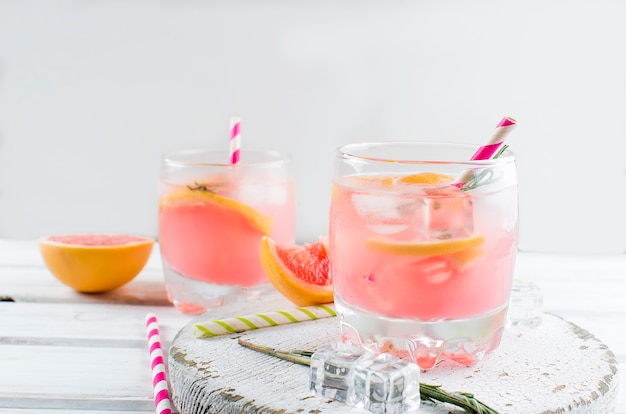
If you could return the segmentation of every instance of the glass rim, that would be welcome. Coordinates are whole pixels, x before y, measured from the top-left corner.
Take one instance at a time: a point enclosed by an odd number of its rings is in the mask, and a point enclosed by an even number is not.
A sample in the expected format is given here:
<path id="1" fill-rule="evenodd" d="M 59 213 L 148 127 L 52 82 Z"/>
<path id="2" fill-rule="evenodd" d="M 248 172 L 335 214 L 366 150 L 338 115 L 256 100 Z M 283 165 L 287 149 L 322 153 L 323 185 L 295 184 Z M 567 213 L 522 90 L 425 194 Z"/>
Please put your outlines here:
<path id="1" fill-rule="evenodd" d="M 466 149 L 473 152 L 478 149 L 481 145 L 458 142 L 442 141 L 422 141 L 396 140 L 394 141 L 372 141 L 346 144 L 341 146 L 336 149 L 336 155 L 340 158 L 346 160 L 357 160 L 374 163 L 421 164 L 464 164 L 476 166 L 479 165 L 496 165 L 509 163 L 514 161 L 516 157 L 514 152 L 507 148 L 500 157 L 496 158 L 481 160 L 474 160 L 428 159 L 416 159 L 417 157 L 402 159 L 393 159 L 355 154 L 354 150 L 370 150 L 390 148 L 394 146 L 417 147 L 430 147 Z"/>
<path id="2" fill-rule="evenodd" d="M 268 160 L 252 161 L 240 160 L 237 164 L 232 164 L 228 161 L 230 156 L 229 151 L 221 149 L 195 148 L 190 149 L 183 149 L 167 152 L 162 155 L 162 162 L 169 165 L 173 165 L 189 167 L 228 167 L 239 168 L 262 167 L 278 166 L 291 163 L 293 159 L 291 155 L 280 151 L 254 148 L 247 148 L 241 152 L 244 154 L 250 154 L 268 156 Z M 190 157 L 203 155 L 219 157 L 225 161 L 198 161 L 187 159 Z"/>

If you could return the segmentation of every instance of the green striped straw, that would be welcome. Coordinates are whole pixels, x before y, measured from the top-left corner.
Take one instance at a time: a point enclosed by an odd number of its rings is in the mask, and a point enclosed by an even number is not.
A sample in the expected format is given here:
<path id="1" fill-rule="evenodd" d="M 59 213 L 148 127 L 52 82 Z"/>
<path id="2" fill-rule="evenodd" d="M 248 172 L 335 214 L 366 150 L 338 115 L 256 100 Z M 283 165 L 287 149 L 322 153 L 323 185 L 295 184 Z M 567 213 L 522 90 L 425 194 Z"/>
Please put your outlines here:
<path id="1" fill-rule="evenodd" d="M 193 333 L 196 338 L 204 338 L 247 331 L 261 328 L 315 320 L 330 317 L 336 316 L 334 304 L 330 304 L 302 307 L 286 310 L 280 310 L 264 313 L 260 313 L 194 324 L 193 329 Z"/>

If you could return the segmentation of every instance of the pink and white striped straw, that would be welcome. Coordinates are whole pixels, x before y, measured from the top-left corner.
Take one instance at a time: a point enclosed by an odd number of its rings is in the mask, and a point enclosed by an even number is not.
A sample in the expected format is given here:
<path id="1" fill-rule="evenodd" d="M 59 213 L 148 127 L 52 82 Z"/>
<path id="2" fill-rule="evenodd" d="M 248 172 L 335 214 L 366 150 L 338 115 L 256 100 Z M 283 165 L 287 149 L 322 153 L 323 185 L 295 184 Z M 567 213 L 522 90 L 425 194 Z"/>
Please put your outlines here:
<path id="1" fill-rule="evenodd" d="M 518 123 L 512 118 L 508 117 L 504 117 L 498 124 L 493 134 L 486 144 L 482 146 L 472 155 L 471 160 L 486 160 L 491 158 L 503 144 L 506 137 Z"/>
<path id="2" fill-rule="evenodd" d="M 517 121 L 510 117 L 505 116 L 498 124 L 493 134 L 487 142 L 487 143 L 478 148 L 469 160 L 487 160 L 492 158 L 503 144 L 507 135 L 512 131 L 517 124 Z M 469 179 L 470 180 L 475 174 L 470 170 L 466 170 L 455 182 L 453 185 L 459 188 L 463 187 Z"/>
<path id="3" fill-rule="evenodd" d="M 151 363 L 155 408 L 155 414 L 171 414 L 172 407 L 169 395 L 169 389 L 167 379 L 163 352 L 161 344 L 158 321 L 154 314 L 150 313 L 146 315 L 146 327 Z"/>
<path id="4" fill-rule="evenodd" d="M 240 158 L 241 140 L 240 132 L 241 122 L 240 118 L 236 117 L 231 117 L 230 124 L 230 139 L 229 148 L 230 160 L 230 164 L 234 165 L 238 163 Z"/>

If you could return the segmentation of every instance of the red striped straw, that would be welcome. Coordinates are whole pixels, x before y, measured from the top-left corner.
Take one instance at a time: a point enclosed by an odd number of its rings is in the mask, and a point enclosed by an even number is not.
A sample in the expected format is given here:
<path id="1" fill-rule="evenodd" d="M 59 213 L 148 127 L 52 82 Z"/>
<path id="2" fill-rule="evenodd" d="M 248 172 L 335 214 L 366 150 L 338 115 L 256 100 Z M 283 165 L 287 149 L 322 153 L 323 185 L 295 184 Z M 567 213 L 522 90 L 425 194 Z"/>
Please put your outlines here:
<path id="1" fill-rule="evenodd" d="M 494 133 L 485 145 L 482 146 L 472 155 L 471 160 L 486 160 L 491 158 L 503 144 L 506 137 L 518 123 L 512 118 L 508 117 L 504 117 L 496 127 Z"/>
<path id="2" fill-rule="evenodd" d="M 234 165 L 238 163 L 240 158 L 241 139 L 240 134 L 240 130 L 241 122 L 240 118 L 236 117 L 231 117 L 230 124 L 230 146 L 229 144 L 230 164 Z"/>
<path id="3" fill-rule="evenodd" d="M 156 414 L 171 414 L 172 407 L 169 395 L 169 391 L 165 367 L 163 351 L 161 345 L 158 321 L 154 314 L 150 313 L 146 315 L 146 327 L 151 363 L 153 386 L 155 406 L 155 410 Z"/>

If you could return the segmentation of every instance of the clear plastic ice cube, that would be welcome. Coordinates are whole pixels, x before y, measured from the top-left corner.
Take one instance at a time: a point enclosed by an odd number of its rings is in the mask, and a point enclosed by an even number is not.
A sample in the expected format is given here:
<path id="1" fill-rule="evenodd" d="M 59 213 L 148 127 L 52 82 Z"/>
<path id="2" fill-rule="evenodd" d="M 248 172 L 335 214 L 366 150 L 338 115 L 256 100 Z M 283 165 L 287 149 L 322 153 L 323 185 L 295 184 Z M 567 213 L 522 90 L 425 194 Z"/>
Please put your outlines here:
<path id="1" fill-rule="evenodd" d="M 331 399 L 342 402 L 347 402 L 350 381 L 350 377 L 355 361 L 362 355 L 363 350 L 357 347 L 346 345 L 342 343 L 334 343 L 331 347 L 322 349 L 314 353 L 311 358 L 310 365 L 311 389 L 317 396 Z"/>
<path id="2" fill-rule="evenodd" d="M 514 327 L 536 327 L 542 324 L 543 302 L 543 296 L 541 290 L 535 283 L 518 280 L 514 280 L 512 288 L 508 312 L 508 317 L 510 325 Z"/>
<path id="3" fill-rule="evenodd" d="M 367 410 L 373 413 L 391 413 L 396 414 L 417 412 L 420 405 L 420 392 L 419 388 L 420 370 L 416 364 L 403 360 L 386 353 L 375 354 L 371 353 L 365 353 L 355 363 L 353 374 L 353 390 L 351 403 L 356 406 Z"/>
<path id="4" fill-rule="evenodd" d="M 420 368 L 415 364 L 386 353 L 374 353 L 357 347 L 336 343 L 331 347 L 315 352 L 311 359 L 311 390 L 319 397 L 329 398 L 377 414 L 413 413 L 418 411 L 420 404 L 420 393 L 419 388 Z"/>

